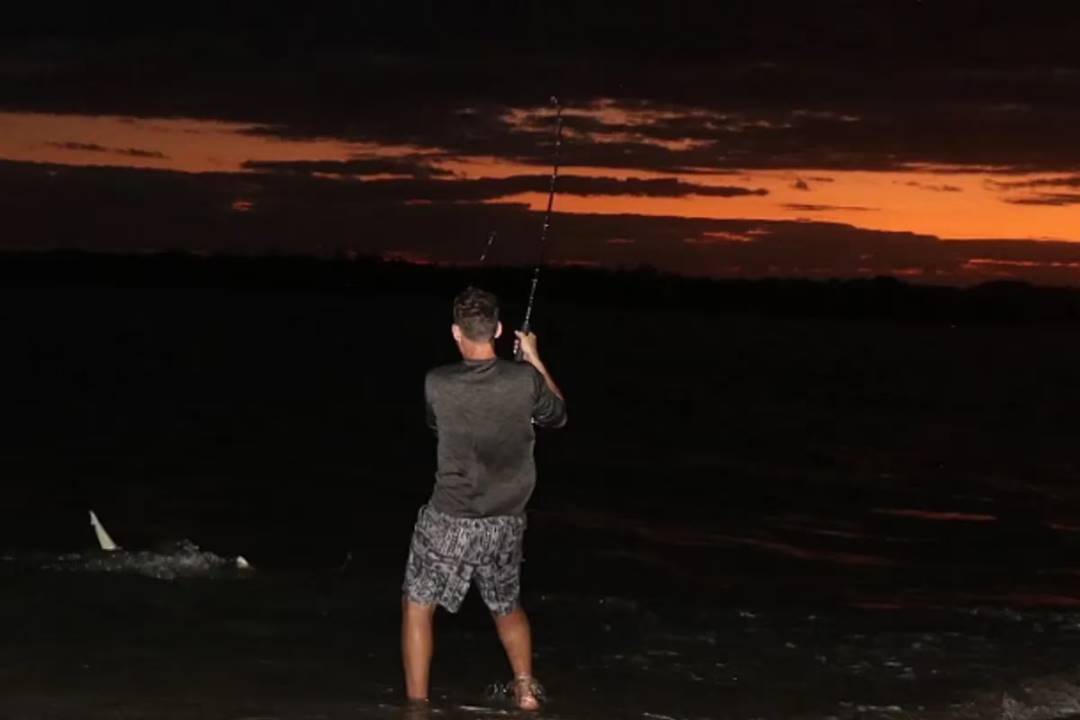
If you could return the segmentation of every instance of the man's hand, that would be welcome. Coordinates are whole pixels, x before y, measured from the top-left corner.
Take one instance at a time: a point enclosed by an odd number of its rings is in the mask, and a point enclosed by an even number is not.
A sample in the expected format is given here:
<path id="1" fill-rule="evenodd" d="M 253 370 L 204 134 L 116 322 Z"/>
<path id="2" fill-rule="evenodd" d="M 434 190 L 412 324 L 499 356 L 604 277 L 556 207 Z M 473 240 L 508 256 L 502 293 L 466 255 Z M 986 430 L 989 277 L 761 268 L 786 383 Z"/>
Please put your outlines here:
<path id="1" fill-rule="evenodd" d="M 540 360 L 537 347 L 537 339 L 535 334 L 531 332 L 524 333 L 521 331 L 514 331 L 518 342 L 522 360 L 534 365 L 538 364 Z"/>
<path id="2" fill-rule="evenodd" d="M 544 365 L 540 359 L 537 347 L 537 337 L 531 332 L 524 333 L 520 331 L 514 331 L 518 342 L 522 360 L 531 364 L 540 372 L 551 391 L 560 398 L 564 399 L 563 395 Z"/>

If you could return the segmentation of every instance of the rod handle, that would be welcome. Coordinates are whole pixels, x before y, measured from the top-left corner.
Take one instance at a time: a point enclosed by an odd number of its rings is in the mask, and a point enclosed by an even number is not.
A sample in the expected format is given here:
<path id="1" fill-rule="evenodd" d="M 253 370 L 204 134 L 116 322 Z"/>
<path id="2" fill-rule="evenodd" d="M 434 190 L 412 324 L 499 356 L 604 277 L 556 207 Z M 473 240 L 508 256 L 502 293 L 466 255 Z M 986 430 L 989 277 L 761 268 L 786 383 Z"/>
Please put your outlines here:
<path id="1" fill-rule="evenodd" d="M 523 354 L 521 348 L 521 344 L 519 339 L 515 337 L 513 353 L 514 360 L 519 362 L 523 360 Z M 520 331 L 524 334 L 530 333 L 530 329 L 528 321 L 523 323 Z"/>

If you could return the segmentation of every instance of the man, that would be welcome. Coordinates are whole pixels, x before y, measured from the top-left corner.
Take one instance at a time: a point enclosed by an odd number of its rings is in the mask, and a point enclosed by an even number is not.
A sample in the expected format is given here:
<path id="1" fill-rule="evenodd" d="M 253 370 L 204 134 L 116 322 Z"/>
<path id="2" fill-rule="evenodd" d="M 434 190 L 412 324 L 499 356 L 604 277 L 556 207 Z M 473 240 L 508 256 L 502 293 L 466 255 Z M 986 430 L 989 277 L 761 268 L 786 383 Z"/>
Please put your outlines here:
<path id="1" fill-rule="evenodd" d="M 415 702 L 427 702 L 433 643 L 433 617 L 437 604 L 455 613 L 473 581 L 490 611 L 513 671 L 515 701 L 522 710 L 539 709 L 539 688 L 533 680 L 531 634 L 528 619 L 519 602 L 523 535 L 526 524 L 524 510 L 535 485 L 534 426 L 561 427 L 566 421 L 564 397 L 538 356 L 536 335 L 516 332 L 524 362 L 510 362 L 496 357 L 493 341 L 502 335 L 497 299 L 490 293 L 470 287 L 454 299 L 451 332 L 463 360 L 433 369 L 426 376 L 425 389 L 428 423 L 437 433 L 437 478 L 431 500 L 420 509 L 412 538 L 403 589 L 402 646 L 407 698 Z"/>

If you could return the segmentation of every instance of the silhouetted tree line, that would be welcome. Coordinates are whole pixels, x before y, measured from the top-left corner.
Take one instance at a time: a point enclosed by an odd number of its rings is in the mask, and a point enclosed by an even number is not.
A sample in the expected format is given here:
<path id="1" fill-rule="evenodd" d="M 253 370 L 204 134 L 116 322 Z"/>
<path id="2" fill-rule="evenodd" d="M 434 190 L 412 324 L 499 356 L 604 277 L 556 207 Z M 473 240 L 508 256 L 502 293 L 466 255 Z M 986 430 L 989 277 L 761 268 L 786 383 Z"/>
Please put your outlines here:
<path id="1" fill-rule="evenodd" d="M 1080 322 L 1080 288 L 1036 286 L 1022 281 L 997 281 L 966 287 L 913 284 L 890 277 L 819 280 L 795 278 L 738 279 L 693 278 L 662 272 L 648 266 L 629 270 L 585 268 L 545 268 L 540 287 L 540 301 L 631 308 L 818 317 L 885 319 L 908 322 L 1069 323 Z M 470 267 L 419 265 L 371 257 L 251 256 L 202 256 L 179 252 L 121 255 L 68 251 L 0 253 L 0 283 L 6 288 L 26 287 L 191 288 L 229 288 L 261 292 L 325 292 L 361 295 L 401 294 L 449 297 L 467 284 L 476 284 L 496 291 L 511 310 L 525 300 L 532 269 L 519 267 Z"/>

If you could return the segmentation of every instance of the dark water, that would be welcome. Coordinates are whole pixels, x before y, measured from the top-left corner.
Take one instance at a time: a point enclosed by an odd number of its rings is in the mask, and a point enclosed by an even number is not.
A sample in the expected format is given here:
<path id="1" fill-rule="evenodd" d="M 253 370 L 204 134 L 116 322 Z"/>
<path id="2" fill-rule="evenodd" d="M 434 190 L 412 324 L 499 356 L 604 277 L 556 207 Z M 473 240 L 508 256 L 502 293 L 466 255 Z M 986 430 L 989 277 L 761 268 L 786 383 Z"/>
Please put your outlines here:
<path id="1" fill-rule="evenodd" d="M 1080 711 L 1080 478 L 1075 452 L 1080 344 L 1072 327 L 926 325 L 577 308 L 551 303 L 541 317 L 541 351 L 570 399 L 571 425 L 539 439 L 540 480 L 529 520 L 524 598 L 535 628 L 538 672 L 551 697 L 544 718 L 829 718 L 1067 717 Z M 422 372 L 451 357 L 444 297 L 193 290 L 5 290 L 5 352 L 0 364 L 6 415 L 0 455 L 5 501 L 1 561 L 0 717 L 399 717 L 397 603 L 410 525 L 430 489 L 434 444 L 422 421 Z M 433 717 L 479 717 L 506 712 L 484 689 L 508 673 L 482 604 L 473 595 L 459 616 L 439 615 Z M 128 554 L 105 559 L 94 551 L 86 511 L 93 508 Z M 252 562 L 254 573 L 237 573 L 229 563 L 239 554 Z"/>
<path id="2" fill-rule="evenodd" d="M 1080 613 L 1050 609 L 954 608 L 935 610 L 862 610 L 785 602 L 734 607 L 699 597 L 635 597 L 543 592 L 533 582 L 525 595 L 537 635 L 537 662 L 551 699 L 542 716 L 556 718 L 839 718 L 1002 717 L 1003 703 L 1015 702 L 1022 712 L 1007 717 L 1068 717 L 1080 707 L 1080 678 L 1074 667 L 1080 647 Z M 5 637 L 2 656 L 5 717 L 247 717 L 401 717 L 395 613 L 397 590 L 394 580 L 313 572 L 258 572 L 245 578 L 159 580 L 128 574 L 30 570 L 11 560 L 3 565 Z M 474 597 L 458 617 L 440 616 L 432 716 L 477 717 L 507 712 L 505 702 L 487 695 L 487 686 L 506 677 L 503 657 L 479 602 Z"/>

